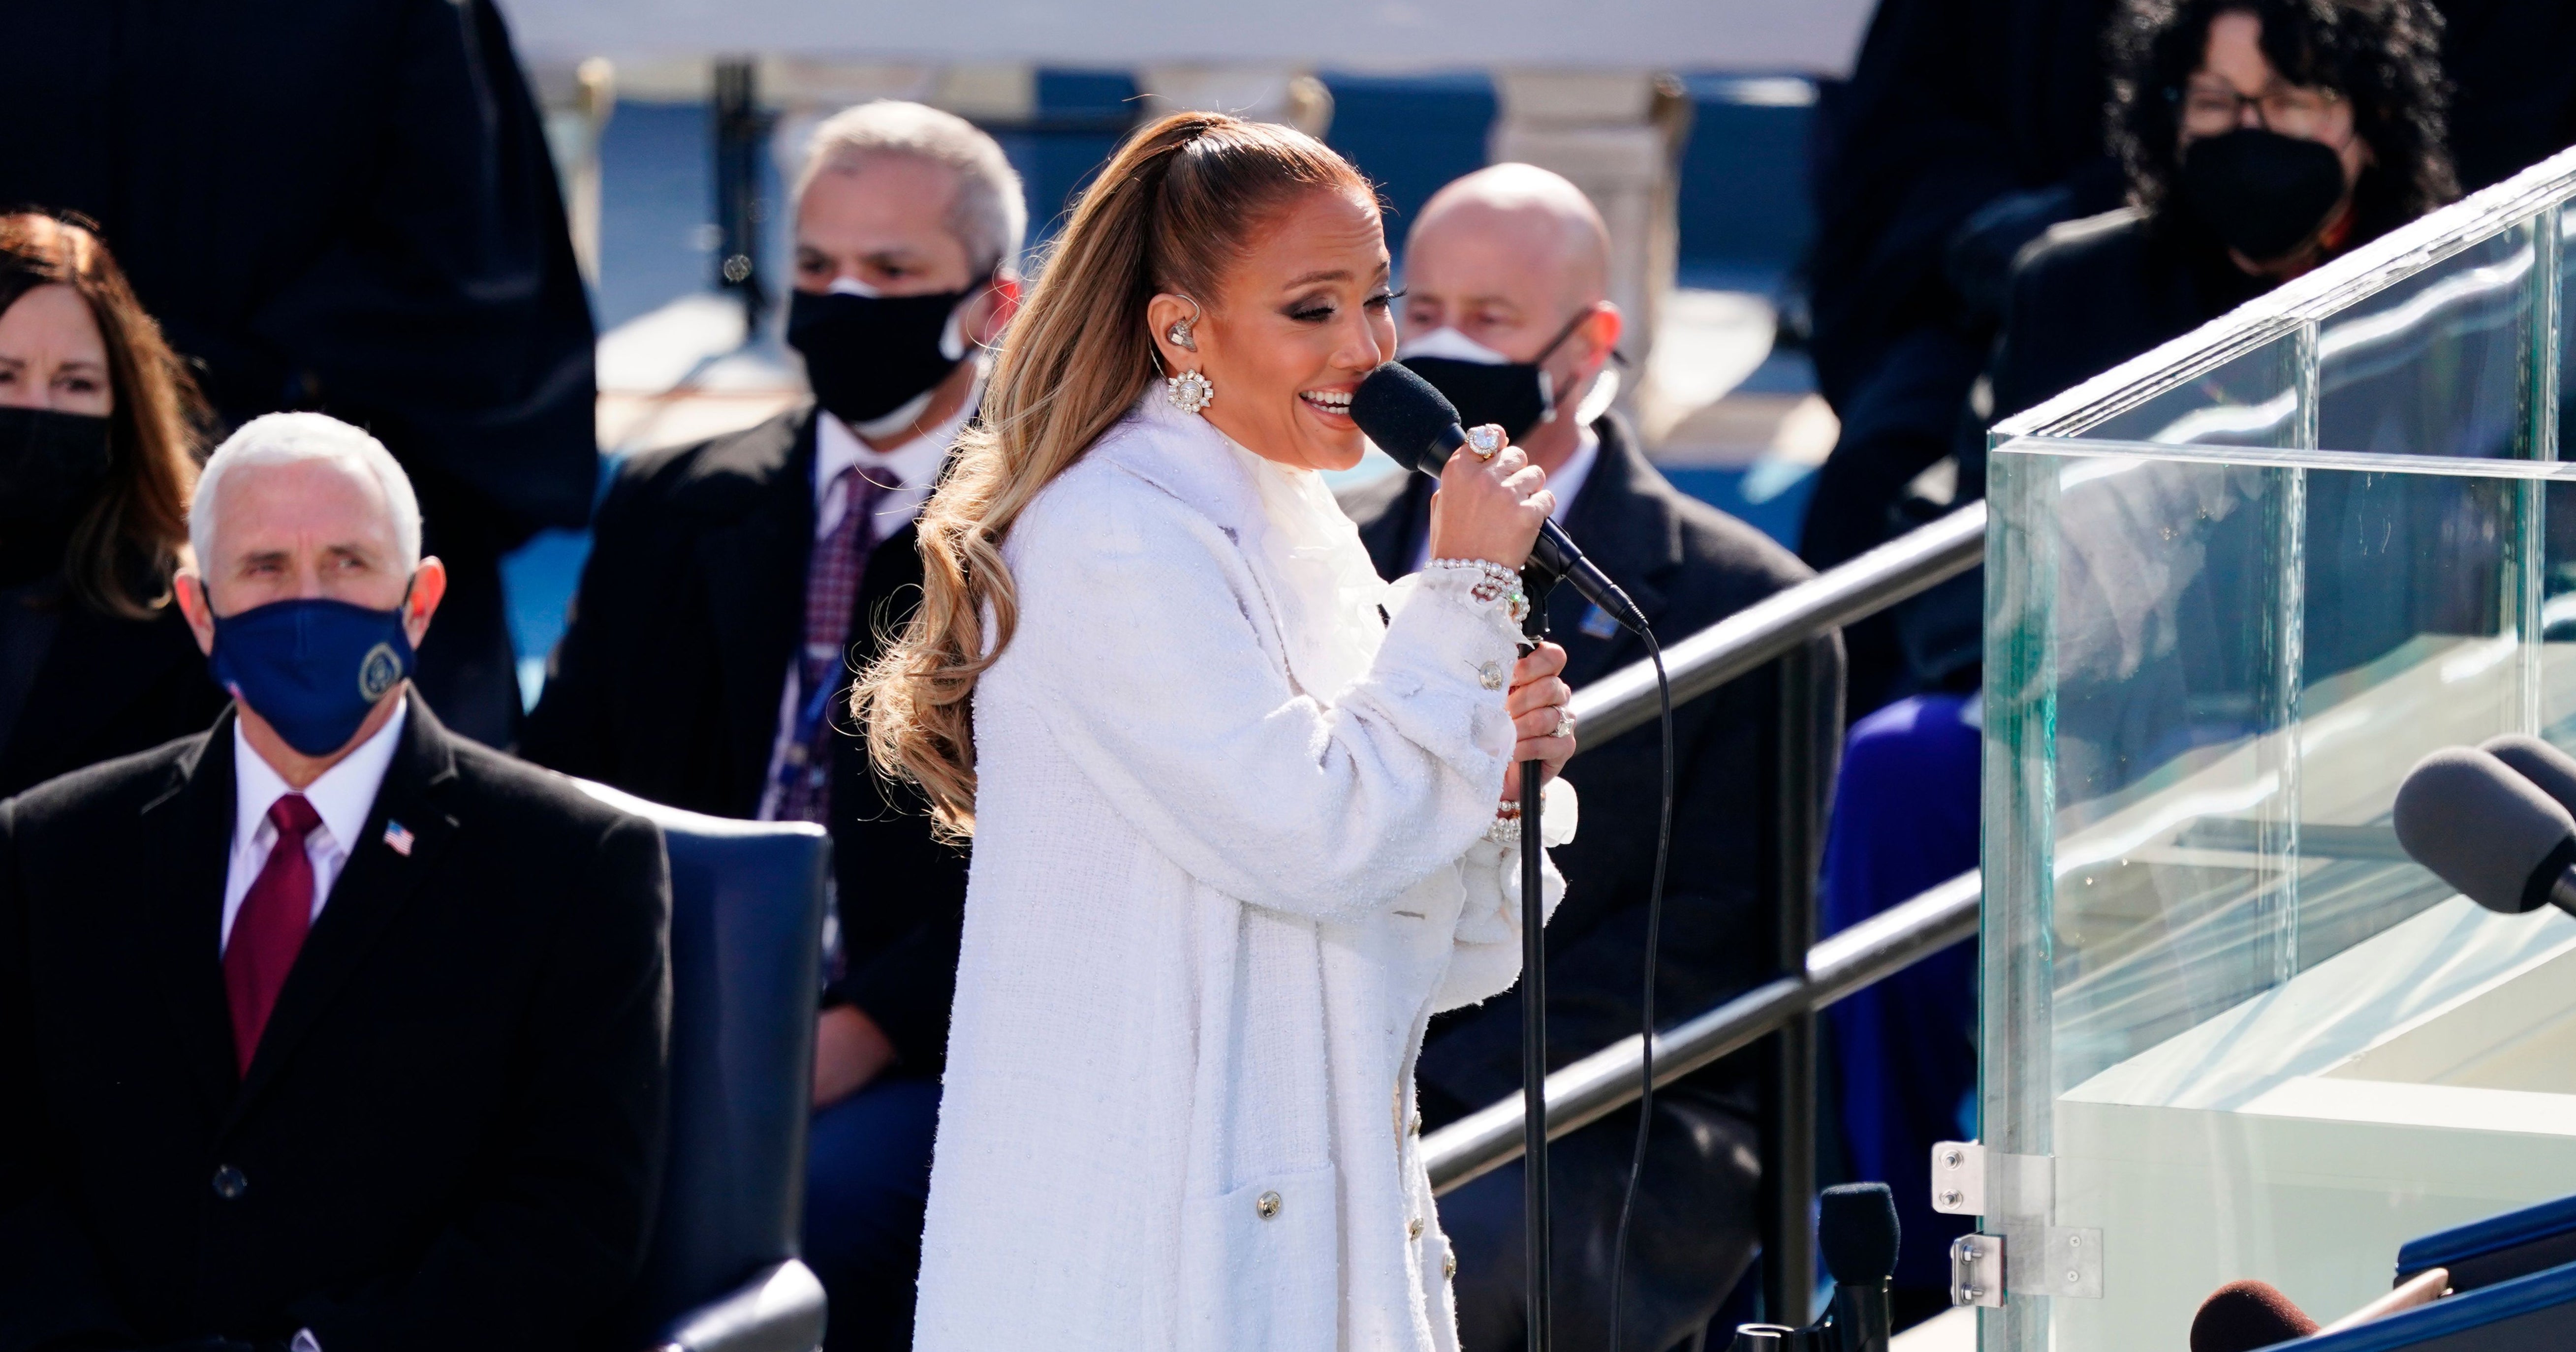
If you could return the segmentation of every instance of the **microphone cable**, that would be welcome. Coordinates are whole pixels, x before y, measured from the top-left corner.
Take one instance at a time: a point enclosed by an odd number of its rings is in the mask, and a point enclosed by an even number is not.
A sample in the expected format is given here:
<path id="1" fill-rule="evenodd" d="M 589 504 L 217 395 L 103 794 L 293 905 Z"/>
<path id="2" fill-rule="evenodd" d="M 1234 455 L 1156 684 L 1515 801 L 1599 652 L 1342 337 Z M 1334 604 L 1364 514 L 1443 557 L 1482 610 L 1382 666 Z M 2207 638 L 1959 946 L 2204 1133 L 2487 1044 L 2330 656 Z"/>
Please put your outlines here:
<path id="1" fill-rule="evenodd" d="M 1659 827 L 1647 912 L 1641 1003 L 1641 1089 L 1637 1129 L 1615 1235 L 1608 1345 L 1612 1352 L 1619 1352 L 1624 1290 L 1624 1274 L 1633 1209 L 1646 1156 L 1652 1120 L 1654 1085 L 1655 1004 L 1660 924 L 1668 868 L 1675 797 L 1675 746 L 1673 702 L 1659 642 L 1641 617 L 1634 630 L 1646 645 L 1656 674 L 1661 738 L 1661 785 Z"/>

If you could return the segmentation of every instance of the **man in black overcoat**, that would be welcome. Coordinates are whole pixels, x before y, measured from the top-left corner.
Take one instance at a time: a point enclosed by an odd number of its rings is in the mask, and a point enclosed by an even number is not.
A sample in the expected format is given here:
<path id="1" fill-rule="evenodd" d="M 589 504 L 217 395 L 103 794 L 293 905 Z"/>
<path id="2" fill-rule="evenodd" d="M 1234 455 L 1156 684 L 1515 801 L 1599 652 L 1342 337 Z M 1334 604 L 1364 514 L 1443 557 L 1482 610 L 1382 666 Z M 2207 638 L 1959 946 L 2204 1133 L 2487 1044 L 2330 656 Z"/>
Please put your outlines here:
<path id="1" fill-rule="evenodd" d="M 501 555 L 540 527 L 583 525 L 597 485 L 593 328 L 539 114 L 492 0 L 276 0 L 258 5 L 86 0 L 10 7 L 0 63 L 12 121 L 0 144 L 0 204 L 77 212 L 95 221 L 176 350 L 201 364 L 205 392 L 228 424 L 277 409 L 318 409 L 370 429 L 401 458 L 423 502 L 430 551 L 446 561 L 453 584 L 435 636 L 420 656 L 419 688 L 455 732 L 506 747 L 519 722 L 520 698 L 499 570 Z"/>
<path id="2" fill-rule="evenodd" d="M 720 816 L 817 821 L 833 832 L 838 950 L 818 1031 L 804 1254 L 831 1294 L 830 1347 L 908 1347 L 914 1278 L 962 923 L 966 851 L 934 837 L 918 796 L 873 772 L 847 712 L 849 684 L 915 606 L 923 573 L 914 524 L 981 392 L 975 347 L 997 339 L 1018 295 L 1010 269 L 1026 222 L 1019 183 L 995 141 L 959 118 L 915 104 L 882 101 L 846 111 L 819 126 L 796 190 L 796 264 L 787 339 L 802 352 L 818 400 L 739 434 L 627 460 L 608 492 L 570 622 L 521 745 L 530 759 L 659 801 Z"/>
<path id="3" fill-rule="evenodd" d="M 563 780 L 451 734 L 409 690 L 411 655 L 445 592 L 440 561 L 422 557 L 417 503 L 396 461 L 364 432 L 313 413 L 249 422 L 212 459 L 192 511 L 198 564 L 179 578 L 180 605 L 237 701 L 207 732 L 53 780 L 0 805 L 0 1194 L 0 1350 L 184 1347 L 201 1352 L 562 1349 L 594 1333 L 643 1260 L 663 1148 L 669 1007 L 667 868 L 657 828 L 597 803 Z"/>
<path id="4" fill-rule="evenodd" d="M 1530 165 L 1500 165 L 1448 185 L 1426 206 L 1407 243 L 1403 360 L 1449 393 L 1467 421 L 1503 424 L 1559 492 L 1559 521 L 1671 643 L 1809 576 L 1795 557 L 1748 526 L 1674 490 L 1646 460 L 1622 419 L 1593 409 L 1621 324 L 1606 296 L 1607 240 L 1598 215 L 1573 184 Z M 1657 987 L 1658 1021 L 1666 1027 L 1774 976 L 1770 893 L 1776 684 L 1769 668 L 1676 709 L 1676 803 Z M 1660 1092 L 1629 1250 L 1623 1339 L 1633 1348 L 1669 1348 L 1706 1324 L 1754 1256 L 1759 1149 L 1753 1067 L 1738 1057 Z M 1586 747 L 1564 772 L 1581 796 L 1577 838 L 1552 851 L 1568 890 L 1547 928 L 1550 1067 L 1561 1067 L 1637 1031 L 1661 778 L 1660 738 L 1652 724 Z M 1558 1326 L 1607 1329 L 1610 1252 L 1638 1118 L 1630 1108 L 1555 1143 L 1552 1152 Z M 1458 1255 L 1455 1292 L 1465 1352 L 1520 1348 L 1524 1336 L 1520 1166 L 1515 1162 L 1441 1198 L 1441 1223 Z M 1433 1021 L 1416 1072 L 1425 1131 L 1520 1092 L 1521 1009 L 1518 991 Z M 1432 479 L 1408 474 L 1370 482 L 1342 497 L 1382 575 L 1397 578 L 1425 563 Z M 1550 600 L 1552 636 L 1568 650 L 1566 679 L 1578 688 L 1646 656 L 1644 645 L 1564 586 Z M 1815 748 L 1827 795 L 1839 740 L 1840 652 L 1827 642 L 1814 675 L 1825 723 Z"/>

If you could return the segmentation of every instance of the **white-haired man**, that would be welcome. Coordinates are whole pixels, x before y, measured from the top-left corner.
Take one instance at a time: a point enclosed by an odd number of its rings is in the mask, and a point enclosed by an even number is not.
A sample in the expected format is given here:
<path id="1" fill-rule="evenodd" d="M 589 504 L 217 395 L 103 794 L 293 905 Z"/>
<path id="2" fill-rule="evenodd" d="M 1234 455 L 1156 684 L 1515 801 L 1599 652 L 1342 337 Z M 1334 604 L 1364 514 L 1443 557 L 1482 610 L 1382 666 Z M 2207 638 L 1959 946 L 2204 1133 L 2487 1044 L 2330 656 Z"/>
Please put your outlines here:
<path id="1" fill-rule="evenodd" d="M 405 472 L 372 436 L 317 413 L 254 418 L 217 449 L 199 481 L 190 514 L 195 567 L 178 575 L 178 603 L 234 703 L 206 733 L 67 775 L 0 804 L 0 1127 L 0 1349 L 123 1347 L 354 1352 L 401 1347 L 555 1348 L 579 1339 L 605 1314 L 640 1264 L 660 1158 L 667 1061 L 667 873 L 656 828 L 597 805 L 562 781 L 448 732 L 409 688 L 414 652 L 445 592 L 444 567 L 420 554 L 420 510 Z"/>
<path id="2" fill-rule="evenodd" d="M 851 108 L 820 124 L 795 185 L 795 277 L 786 337 L 802 354 L 816 402 L 744 432 L 628 461 L 607 496 L 570 624 L 520 746 L 530 759 L 664 802 L 716 815 L 818 821 L 835 837 L 839 958 L 819 1022 L 804 1254 L 831 1292 L 830 1348 L 908 1347 L 913 1284 L 967 876 L 964 851 L 936 840 L 913 797 L 873 774 L 843 712 L 850 673 L 874 657 L 879 636 L 908 618 L 923 573 L 912 523 L 978 400 L 981 348 L 997 339 L 1018 302 L 1015 262 L 1027 221 L 1020 182 L 995 141 L 962 119 L 917 104 L 883 101 Z"/>
<path id="3" fill-rule="evenodd" d="M 1609 239 L 1596 209 L 1570 181 L 1534 165 L 1501 163 L 1449 183 L 1424 206 L 1407 240 L 1401 360 L 1449 395 L 1468 424 L 1497 423 L 1547 472 L 1561 522 L 1667 638 L 1692 633 L 1809 575 L 1794 556 L 1746 525 L 1678 492 L 1647 461 L 1603 394 L 1622 316 L 1606 297 Z M 1674 830 L 1657 988 L 1667 1014 L 1702 1010 L 1772 975 L 1765 896 L 1769 759 L 1761 751 L 1777 705 L 1768 670 L 1677 708 Z M 1669 1348 L 1704 1326 L 1752 1257 L 1758 1150 L 1748 1066 L 1728 1061 L 1659 1093 L 1625 1274 L 1623 1348 Z M 1550 1058 L 1558 1066 L 1635 1032 L 1658 807 L 1660 742 L 1652 726 L 1588 747 L 1565 771 L 1584 796 L 1584 832 L 1555 852 L 1569 890 L 1547 928 Z M 1633 1108 L 1559 1142 L 1553 1150 L 1558 1326 L 1602 1330 L 1609 1324 L 1610 1260 L 1636 1130 Z M 1439 1211 L 1459 1266 L 1454 1289 L 1462 1349 L 1487 1352 L 1523 1345 L 1521 1174 L 1516 1162 L 1442 1197 Z M 1520 1088 L 1518 992 L 1434 1020 L 1417 1065 L 1418 1094 L 1432 1130 Z M 1358 487 L 1343 499 L 1381 572 L 1392 578 L 1422 566 L 1433 481 L 1412 474 Z M 1566 679 L 1579 686 L 1646 655 L 1642 643 L 1563 586 L 1549 603 L 1554 636 L 1567 648 Z M 1817 699 L 1839 705 L 1839 649 L 1817 662 Z"/>

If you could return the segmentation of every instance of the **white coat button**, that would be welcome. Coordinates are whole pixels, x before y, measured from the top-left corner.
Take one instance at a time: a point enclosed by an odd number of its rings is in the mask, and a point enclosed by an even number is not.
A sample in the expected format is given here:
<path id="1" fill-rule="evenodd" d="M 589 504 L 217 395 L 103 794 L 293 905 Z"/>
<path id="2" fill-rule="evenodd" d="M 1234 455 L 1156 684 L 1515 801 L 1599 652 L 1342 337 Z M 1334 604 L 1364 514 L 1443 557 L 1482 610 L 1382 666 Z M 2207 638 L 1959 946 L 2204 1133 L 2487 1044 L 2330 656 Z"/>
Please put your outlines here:
<path id="1" fill-rule="evenodd" d="M 1409 1239 L 1417 1240 L 1421 1237 L 1424 1227 L 1424 1221 L 1417 1217 L 1410 1220 L 1407 1227 Z"/>
<path id="2" fill-rule="evenodd" d="M 1282 1208 L 1282 1197 L 1275 1191 L 1265 1191 L 1256 1199 L 1255 1208 L 1260 1218 L 1267 1220 L 1275 1218 Z"/>
<path id="3" fill-rule="evenodd" d="M 1481 664 L 1477 669 L 1480 683 L 1485 690 L 1498 690 L 1502 688 L 1505 674 L 1501 664 L 1489 661 Z"/>
<path id="4" fill-rule="evenodd" d="M 1454 1253 L 1444 1257 L 1443 1268 L 1443 1274 L 1445 1279 L 1454 1279 L 1457 1271 L 1457 1261 Z"/>

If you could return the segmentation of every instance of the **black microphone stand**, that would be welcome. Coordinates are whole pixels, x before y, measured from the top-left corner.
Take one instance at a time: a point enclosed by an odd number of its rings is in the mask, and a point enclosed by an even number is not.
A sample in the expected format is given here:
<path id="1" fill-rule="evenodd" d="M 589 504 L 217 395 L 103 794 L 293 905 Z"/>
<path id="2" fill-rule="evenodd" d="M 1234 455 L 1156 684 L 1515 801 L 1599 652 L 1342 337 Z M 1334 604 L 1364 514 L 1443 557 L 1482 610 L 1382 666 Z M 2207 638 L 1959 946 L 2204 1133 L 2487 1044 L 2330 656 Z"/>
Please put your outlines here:
<path id="1" fill-rule="evenodd" d="M 1547 1118 L 1544 1081 L 1547 1075 L 1546 990 L 1544 923 L 1541 761 L 1520 762 L 1520 820 L 1519 841 L 1523 938 L 1522 971 L 1524 1106 L 1525 1250 L 1527 1347 L 1532 1352 L 1552 1352 L 1552 1325 Z M 1525 653 L 1548 636 L 1547 600 L 1560 575 L 1533 562 L 1522 570 L 1522 584 L 1529 608 L 1523 621 Z"/>

